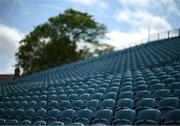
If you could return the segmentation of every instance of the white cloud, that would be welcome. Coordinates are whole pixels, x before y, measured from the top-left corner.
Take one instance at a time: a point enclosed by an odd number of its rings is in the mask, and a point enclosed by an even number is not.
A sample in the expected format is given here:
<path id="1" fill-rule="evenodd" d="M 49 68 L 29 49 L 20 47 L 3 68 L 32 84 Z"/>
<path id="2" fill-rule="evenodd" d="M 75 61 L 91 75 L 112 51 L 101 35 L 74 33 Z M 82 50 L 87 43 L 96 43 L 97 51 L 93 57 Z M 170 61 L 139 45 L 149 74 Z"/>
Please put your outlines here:
<path id="1" fill-rule="evenodd" d="M 171 14 L 178 16 L 180 16 L 180 8 L 178 7 L 176 2 L 179 2 L 179 0 L 175 1 L 176 0 L 158 0 L 158 2 L 156 2 L 155 1 L 154 6 L 157 6 L 155 7 L 161 10 L 164 10 L 167 15 L 167 17 L 169 17 L 173 15 Z"/>
<path id="2" fill-rule="evenodd" d="M 130 26 L 129 32 L 124 32 L 119 30 L 115 30 L 107 34 L 107 35 L 110 39 L 106 41 L 106 43 L 111 44 L 120 49 L 134 45 L 142 43 L 141 39 L 146 39 L 147 42 L 148 34 L 148 27 L 150 27 L 150 30 L 151 34 L 172 29 L 172 27 L 170 23 L 163 17 L 157 16 L 143 9 L 133 11 L 128 8 L 125 9 L 120 11 L 119 12 L 116 16 L 115 14 L 115 19 L 120 23 L 128 23 Z M 141 0 L 136 0 L 139 1 Z"/>
<path id="3" fill-rule="evenodd" d="M 178 1 L 179 3 L 179 0 L 118 0 L 121 5 L 126 9 L 133 8 L 136 10 L 145 10 L 149 12 L 151 12 L 157 14 L 164 14 L 165 17 L 171 17 L 173 15 L 180 16 L 180 9 L 177 4 Z M 155 13 L 154 11 L 155 9 Z"/>
<path id="4" fill-rule="evenodd" d="M 104 9 L 108 8 L 108 3 L 104 0 L 66 0 L 68 1 L 76 3 L 81 4 L 88 6 L 94 6 L 94 5 L 102 9 Z"/>
<path id="5" fill-rule="evenodd" d="M 142 43 L 141 39 L 142 40 L 146 38 L 147 40 L 148 36 L 148 29 L 140 29 L 140 31 L 136 31 L 128 32 L 129 33 L 118 30 L 114 30 L 106 34 L 106 35 L 108 38 L 108 39 L 104 41 L 106 43 L 112 45 L 117 49 L 119 50 L 120 49 L 126 48 L 132 46 Z M 153 31 L 155 31 L 154 29 Z"/>
<path id="6" fill-rule="evenodd" d="M 36 3 L 35 5 L 39 7 L 48 8 L 50 8 L 58 10 L 64 10 L 64 7 L 54 5 L 46 4 L 40 4 Z"/>
<path id="7" fill-rule="evenodd" d="M 17 29 L 13 28 L 10 27 L 2 24 L 0 24 L 0 73 L 7 73 L 12 72 L 10 73 L 14 72 L 11 70 L 13 70 L 13 66 L 15 63 L 15 51 L 16 53 L 19 45 L 19 41 L 23 38 L 23 34 L 18 31 Z"/>
<path id="8" fill-rule="evenodd" d="M 1 57 L 0 55 L 0 74 L 13 74 L 14 72 L 14 67 L 13 67 L 15 63 L 15 62 L 14 58 Z"/>
<path id="9" fill-rule="evenodd" d="M 145 7 L 149 6 L 149 5 L 151 2 L 151 0 L 119 0 L 119 2 L 125 6 L 134 6 L 141 7 Z"/>
<path id="10" fill-rule="evenodd" d="M 99 3 L 99 7 L 104 9 L 108 8 L 108 4 L 106 2 L 102 1 Z"/>
<path id="11" fill-rule="evenodd" d="M 130 32 L 126 32 L 119 30 L 114 30 L 106 35 L 110 38 L 110 39 L 106 41 L 106 43 L 111 44 L 115 46 L 119 49 L 142 43 L 141 39 L 146 38 L 146 42 L 147 41 L 148 35 L 148 27 L 150 27 L 150 30 L 151 34 L 160 32 L 162 31 L 171 30 L 172 28 L 171 24 L 169 23 L 167 19 L 167 15 L 163 13 L 165 13 L 165 11 L 171 11 L 167 13 L 171 13 L 174 12 L 178 13 L 178 10 L 176 5 L 175 5 L 173 0 L 160 0 L 156 1 L 150 0 L 118 0 L 121 5 L 122 5 L 122 9 L 114 16 L 117 22 L 121 23 L 125 23 L 129 25 L 130 29 L 128 31 Z M 158 10 L 156 11 L 154 13 L 154 10 Z"/>
<path id="12" fill-rule="evenodd" d="M 96 3 L 98 1 L 96 0 L 68 0 L 74 2 L 79 3 L 90 6 Z"/>
<path id="13" fill-rule="evenodd" d="M 166 30 L 168 30 L 172 28 L 171 26 L 165 18 L 158 16 L 153 15 L 145 10 L 133 11 L 126 9 L 127 10 L 120 11 L 116 17 L 115 17 L 118 22 L 126 22 L 130 24 L 133 28 L 138 28 L 136 29 L 144 28 L 149 26 L 155 29 Z"/>

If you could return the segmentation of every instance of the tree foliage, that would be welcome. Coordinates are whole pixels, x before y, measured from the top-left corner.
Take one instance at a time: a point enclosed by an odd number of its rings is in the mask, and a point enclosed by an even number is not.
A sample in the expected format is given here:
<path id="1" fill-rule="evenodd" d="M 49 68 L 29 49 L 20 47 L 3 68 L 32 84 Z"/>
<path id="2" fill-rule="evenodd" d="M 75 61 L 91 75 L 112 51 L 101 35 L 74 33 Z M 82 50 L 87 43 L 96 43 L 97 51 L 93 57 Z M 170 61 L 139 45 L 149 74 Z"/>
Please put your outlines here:
<path id="1" fill-rule="evenodd" d="M 68 9 L 58 15 L 59 16 L 49 18 L 49 20 L 43 24 L 39 25 L 23 39 L 20 43 L 19 51 L 16 54 L 18 64 L 23 70 L 25 74 L 26 74 L 56 66 L 62 65 L 79 59 L 90 57 L 92 56 L 88 48 L 78 50 L 77 47 L 78 42 L 88 43 L 92 43 L 92 44 L 96 43 L 99 39 L 103 38 L 106 32 L 106 26 L 95 21 L 92 16 L 86 13 L 78 11 L 72 9 Z M 100 54 L 98 51 L 95 52 Z"/>

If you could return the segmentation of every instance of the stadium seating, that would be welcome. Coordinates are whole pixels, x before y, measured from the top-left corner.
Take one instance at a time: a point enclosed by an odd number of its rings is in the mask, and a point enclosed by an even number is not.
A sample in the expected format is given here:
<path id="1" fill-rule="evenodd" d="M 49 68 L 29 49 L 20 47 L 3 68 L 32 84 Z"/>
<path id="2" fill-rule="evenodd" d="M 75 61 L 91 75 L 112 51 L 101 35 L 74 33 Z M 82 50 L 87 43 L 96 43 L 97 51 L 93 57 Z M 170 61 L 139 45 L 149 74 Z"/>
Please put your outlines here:
<path id="1" fill-rule="evenodd" d="M 22 77 L 12 81 L 9 81 L 0 85 L 0 125 L 82 125 L 135 125 L 180 125 L 180 42 L 180 37 L 175 37 L 173 38 L 165 39 L 146 43 L 118 51 L 98 57 L 82 60 L 36 73 Z"/>
<path id="2" fill-rule="evenodd" d="M 131 109 L 124 109 L 117 111 L 115 114 L 115 118 L 112 124 L 115 125 L 132 125 L 135 119 L 135 112 Z"/>
<path id="3" fill-rule="evenodd" d="M 178 109 L 174 110 L 172 110 L 168 112 L 166 117 L 165 120 L 165 125 L 180 125 L 180 110 Z"/>
<path id="4" fill-rule="evenodd" d="M 160 111 L 156 109 L 145 109 L 147 110 L 143 110 L 140 112 L 139 113 L 137 117 L 137 120 L 135 124 L 138 125 L 159 125 L 160 123 Z"/>

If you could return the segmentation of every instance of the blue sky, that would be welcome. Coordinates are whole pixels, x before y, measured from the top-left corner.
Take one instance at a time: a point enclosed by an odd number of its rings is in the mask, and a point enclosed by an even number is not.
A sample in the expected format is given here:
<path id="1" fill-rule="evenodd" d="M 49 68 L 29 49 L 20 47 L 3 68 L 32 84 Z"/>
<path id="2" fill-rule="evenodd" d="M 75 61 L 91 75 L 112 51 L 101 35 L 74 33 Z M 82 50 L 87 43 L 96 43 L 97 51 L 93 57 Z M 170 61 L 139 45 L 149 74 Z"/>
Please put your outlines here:
<path id="1" fill-rule="evenodd" d="M 106 35 L 109 39 L 103 41 L 114 46 L 118 49 L 121 49 L 130 45 L 137 44 L 142 38 L 147 38 L 148 30 L 149 26 L 151 33 L 155 33 L 178 28 L 180 27 L 180 0 L 0 0 L 0 73 L 13 73 L 13 66 L 15 63 L 15 57 L 14 55 L 19 45 L 19 41 L 26 35 L 31 31 L 38 25 L 47 21 L 49 17 L 55 16 L 62 12 L 67 8 L 71 8 L 86 12 L 94 16 L 94 17 L 98 22 L 106 24 L 108 29 L 108 33 Z"/>

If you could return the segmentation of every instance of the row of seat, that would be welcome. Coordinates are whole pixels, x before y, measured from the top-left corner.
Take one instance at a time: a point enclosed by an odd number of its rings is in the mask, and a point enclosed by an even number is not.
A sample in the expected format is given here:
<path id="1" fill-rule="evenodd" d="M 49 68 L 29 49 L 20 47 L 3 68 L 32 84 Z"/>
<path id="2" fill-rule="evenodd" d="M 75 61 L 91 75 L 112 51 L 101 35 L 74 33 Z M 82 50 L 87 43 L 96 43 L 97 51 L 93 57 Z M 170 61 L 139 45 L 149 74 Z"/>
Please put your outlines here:
<path id="1" fill-rule="evenodd" d="M 28 96 L 35 95 L 50 95 L 48 96 L 55 94 L 57 95 L 62 94 L 67 94 L 65 95 L 72 94 L 77 94 L 90 93 L 88 94 L 98 93 L 101 88 L 104 88 L 104 91 L 100 93 L 107 93 L 113 91 L 117 91 L 119 87 L 122 88 L 124 87 L 122 86 L 132 86 L 132 90 L 135 91 L 141 90 L 143 89 L 147 89 L 151 91 L 155 90 L 164 89 L 170 89 L 171 93 L 172 91 L 173 93 L 174 89 L 179 89 L 180 82 L 178 81 L 174 81 L 167 83 L 169 84 L 163 83 L 162 83 L 157 79 L 153 79 L 151 75 L 151 80 L 147 81 L 143 80 L 139 80 L 135 82 L 133 82 L 132 83 L 131 78 L 124 78 L 122 79 L 122 83 L 118 82 L 114 82 L 109 84 L 108 82 L 105 82 L 98 85 L 99 84 L 86 85 L 88 84 L 82 84 L 80 88 L 80 86 L 76 86 L 70 87 L 72 86 L 66 86 L 63 88 L 59 86 L 60 87 L 52 87 L 48 89 L 44 89 L 41 91 L 30 91 L 26 93 L 30 95 Z M 60 89 L 56 91 L 54 88 Z M 23 99 L 19 97 L 18 99 Z M 166 78 L 169 79 L 170 81 L 170 78 Z M 138 78 L 136 79 L 141 79 L 139 78 Z M 121 82 L 121 79 L 120 80 Z"/>
<path id="2" fill-rule="evenodd" d="M 28 110 L 27 115 L 26 115 L 22 117 L 22 121 L 18 121 L 17 119 L 12 119 L 6 120 L 2 118 L 0 118 L 0 125 L 31 125 L 29 124 L 38 125 L 43 125 L 47 124 L 56 125 L 69 125 L 74 123 L 79 123 L 82 125 L 99 124 L 97 123 L 103 124 L 101 123 L 108 125 L 112 124 L 113 125 L 130 125 L 134 124 L 139 125 L 149 125 L 172 124 L 170 125 L 179 124 L 180 109 L 172 110 L 169 111 L 166 116 L 162 121 L 161 117 L 161 113 L 159 110 L 155 109 L 148 108 L 141 111 L 137 114 L 137 118 L 136 119 L 136 114 L 134 110 L 133 109 L 125 108 L 127 109 L 123 109 L 116 112 L 114 117 L 113 119 L 113 114 L 112 110 L 108 109 L 106 109 L 98 110 L 97 112 L 93 113 L 93 111 L 89 109 L 83 109 L 79 111 L 76 114 L 75 110 L 71 109 L 68 109 L 64 110 L 60 115 L 60 111 L 57 109 L 53 109 L 47 112 L 47 116 L 46 113 L 45 115 L 46 111 L 45 109 L 41 109 L 36 112 L 34 116 L 30 117 L 33 112 L 33 110 Z M 20 116 L 22 115 L 18 114 L 20 115 L 15 116 L 20 118 Z"/>
<path id="3" fill-rule="evenodd" d="M 68 100 L 72 101 L 77 100 L 81 100 L 85 101 L 93 99 L 103 100 L 104 99 L 108 99 L 110 98 L 115 100 L 121 98 L 127 98 L 136 99 L 138 100 L 139 98 L 148 97 L 160 98 L 173 96 L 174 97 L 180 97 L 180 82 L 175 82 L 173 83 L 167 87 L 163 86 L 165 85 L 160 83 L 154 85 L 149 88 L 148 87 L 147 85 L 143 84 L 136 86 L 133 90 L 133 86 L 129 85 L 126 83 L 127 86 L 124 86 L 120 88 L 115 86 L 108 89 L 104 87 L 98 88 L 95 93 L 94 90 L 92 88 L 88 88 L 90 89 L 89 91 L 92 91 L 92 95 L 90 92 L 88 93 L 86 93 L 81 90 L 77 90 L 80 94 L 71 93 L 67 94 L 63 93 L 58 94 L 54 93 L 50 95 L 47 95 L 47 92 L 45 92 L 41 94 L 35 94 L 31 96 L 30 95 L 20 96 L 15 97 L 13 96 L 10 97 L 6 96 L 1 98 L 2 101 L 10 102 L 14 102 L 14 101 L 19 103 L 22 101 L 34 101 L 38 102 L 42 100 L 52 101 L 53 100 L 61 101 L 64 100 Z M 87 88 L 86 92 L 88 90 Z M 82 91 L 82 93 L 80 93 L 81 91 Z"/>

